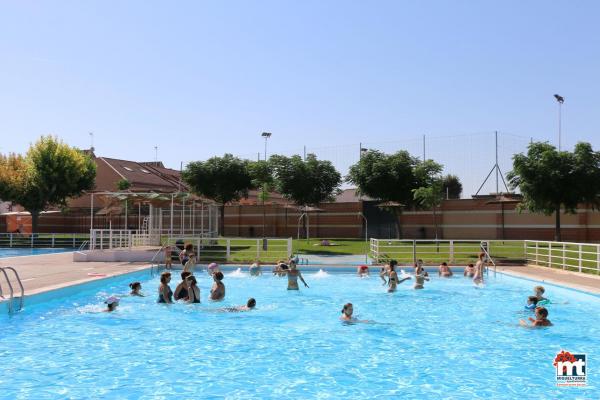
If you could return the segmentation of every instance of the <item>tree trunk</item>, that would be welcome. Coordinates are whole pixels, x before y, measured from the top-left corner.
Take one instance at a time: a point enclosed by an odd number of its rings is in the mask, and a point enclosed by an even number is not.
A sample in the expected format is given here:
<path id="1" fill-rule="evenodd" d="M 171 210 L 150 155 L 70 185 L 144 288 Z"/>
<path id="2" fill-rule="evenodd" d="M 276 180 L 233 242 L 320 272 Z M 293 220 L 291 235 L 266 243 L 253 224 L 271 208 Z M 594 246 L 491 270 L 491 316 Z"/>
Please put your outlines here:
<path id="1" fill-rule="evenodd" d="M 225 208 L 225 204 L 221 204 L 219 210 L 220 208 L 220 230 L 220 234 L 221 236 L 225 236 L 225 232 L 224 230 L 225 226 L 224 219 Z"/>
<path id="2" fill-rule="evenodd" d="M 29 210 L 31 216 L 32 230 L 32 234 L 38 233 L 38 223 L 40 211 L 34 210 Z"/>
<path id="3" fill-rule="evenodd" d="M 433 219 L 434 225 L 435 239 L 437 242 L 438 238 L 438 230 L 436 214 L 436 210 L 435 206 L 432 207 L 433 211 Z"/>
<path id="4" fill-rule="evenodd" d="M 402 239 L 402 230 L 401 217 L 402 211 L 396 207 L 395 206 L 394 211 L 395 218 L 397 233 L 397 239 Z"/>
<path id="5" fill-rule="evenodd" d="M 561 240 L 561 235 L 560 216 L 560 205 L 556 207 L 555 214 L 555 241 L 560 242 Z"/>

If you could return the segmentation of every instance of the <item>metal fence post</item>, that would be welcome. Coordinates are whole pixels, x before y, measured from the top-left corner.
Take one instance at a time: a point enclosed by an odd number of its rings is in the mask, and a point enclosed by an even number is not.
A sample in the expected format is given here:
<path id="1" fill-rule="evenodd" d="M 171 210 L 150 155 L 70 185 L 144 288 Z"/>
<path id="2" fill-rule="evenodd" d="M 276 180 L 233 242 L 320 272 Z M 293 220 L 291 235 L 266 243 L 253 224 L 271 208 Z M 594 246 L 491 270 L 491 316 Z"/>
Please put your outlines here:
<path id="1" fill-rule="evenodd" d="M 539 243 L 537 240 L 535 243 L 535 262 L 536 266 L 539 266 L 539 255 L 538 257 L 539 249 Z"/>
<path id="2" fill-rule="evenodd" d="M 11 232 L 9 235 L 9 247 L 11 247 L 12 249 L 13 235 Z"/>
<path id="3" fill-rule="evenodd" d="M 416 244 L 416 240 L 413 240 L 413 263 L 414 265 L 417 261 L 417 257 Z"/>
<path id="4" fill-rule="evenodd" d="M 230 260 L 231 250 L 231 241 L 232 240 L 228 239 L 226 241 L 226 260 L 228 261 Z"/>
<path id="5" fill-rule="evenodd" d="M 452 240 L 450 240 L 449 245 L 449 262 L 451 262 L 451 264 L 454 260 L 454 241 Z M 414 262 L 416 262 L 415 260 Z"/>
<path id="6" fill-rule="evenodd" d="M 31 248 L 35 247 L 34 246 L 34 238 L 35 234 L 33 232 L 31 235 Z"/>
<path id="7" fill-rule="evenodd" d="M 76 238 L 75 234 L 73 234 L 72 243 L 72 247 L 75 248 L 76 246 Z"/>
<path id="8" fill-rule="evenodd" d="M 596 249 L 597 263 L 597 272 L 600 273 L 600 245 L 596 245 Z"/>
<path id="9" fill-rule="evenodd" d="M 256 242 L 256 256 L 257 260 L 260 259 L 260 239 L 257 239 Z"/>
<path id="10" fill-rule="evenodd" d="M 55 234 L 52 234 L 51 243 L 51 247 L 54 248 L 55 246 Z"/>
<path id="11" fill-rule="evenodd" d="M 566 245 L 564 242 L 562 245 L 562 263 L 563 271 L 566 267 Z"/>
<path id="12" fill-rule="evenodd" d="M 548 245 L 548 267 L 552 267 L 552 242 L 549 242 Z M 564 259 L 563 261 L 563 270 L 564 268 Z"/>
<path id="13" fill-rule="evenodd" d="M 288 255 L 292 255 L 293 249 L 293 245 L 292 247 L 293 242 L 291 237 L 287 239 L 287 253 Z"/>
<path id="14" fill-rule="evenodd" d="M 581 274 L 582 270 L 582 244 L 579 244 L 579 271 Z"/>

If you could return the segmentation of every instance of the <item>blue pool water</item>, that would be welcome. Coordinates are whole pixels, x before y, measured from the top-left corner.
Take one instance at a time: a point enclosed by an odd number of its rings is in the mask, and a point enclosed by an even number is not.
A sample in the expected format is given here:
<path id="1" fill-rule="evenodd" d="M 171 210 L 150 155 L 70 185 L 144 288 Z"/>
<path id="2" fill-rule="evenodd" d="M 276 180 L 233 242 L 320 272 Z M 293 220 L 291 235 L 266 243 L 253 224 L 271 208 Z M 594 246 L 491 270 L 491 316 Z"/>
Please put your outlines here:
<path id="1" fill-rule="evenodd" d="M 73 251 L 73 249 L 59 248 L 0 248 L 0 258 L 36 255 L 58 253 L 70 251 Z"/>
<path id="2" fill-rule="evenodd" d="M 530 330 L 517 327 L 518 319 L 529 316 L 522 307 L 535 282 L 499 275 L 481 289 L 461 277 L 441 279 L 434 276 L 423 291 L 414 291 L 408 281 L 400 285 L 398 292 L 387 294 L 378 277 L 361 279 L 350 273 L 342 274 L 306 272 L 305 277 L 311 288 L 287 292 L 285 278 L 266 276 L 251 279 L 246 273 L 226 272 L 227 298 L 220 304 L 206 301 L 211 282 L 205 273 L 197 273 L 203 304 L 156 305 L 157 278 L 150 279 L 148 274 L 117 278 L 101 284 L 40 305 L 32 305 L 11 318 L 0 315 L 0 398 L 12 399 L 97 398 L 291 399 L 300 398 L 362 399 L 383 398 L 434 399 L 513 399 L 600 398 L 600 314 L 600 298 L 548 285 L 546 294 L 555 302 L 568 302 L 549 306 L 553 328 Z M 587 388 L 556 387 L 553 359 L 560 349 L 587 354 L 589 366 Z M 126 292 L 128 282 L 141 279 L 147 298 L 123 298 L 116 313 L 94 313 L 108 295 Z M 345 325 L 338 320 L 343 303 L 353 302 L 356 315 L 378 323 Z M 217 313 L 216 308 L 245 303 L 249 295 L 257 298 L 257 310 L 245 313 Z"/>

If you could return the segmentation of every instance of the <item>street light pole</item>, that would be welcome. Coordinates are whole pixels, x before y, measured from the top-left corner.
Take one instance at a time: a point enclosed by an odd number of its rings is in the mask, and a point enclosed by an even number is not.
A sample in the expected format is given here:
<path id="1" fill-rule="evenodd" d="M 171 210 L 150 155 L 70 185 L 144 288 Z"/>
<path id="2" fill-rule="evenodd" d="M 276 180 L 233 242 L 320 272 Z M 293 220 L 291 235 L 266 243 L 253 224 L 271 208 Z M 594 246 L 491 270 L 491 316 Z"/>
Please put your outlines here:
<path id="1" fill-rule="evenodd" d="M 557 94 L 553 94 L 558 103 L 558 150 L 561 151 L 561 121 L 562 105 L 564 102 L 564 97 L 561 96 Z"/>
<path id="2" fill-rule="evenodd" d="M 265 138 L 265 151 L 264 155 L 265 157 L 265 161 L 267 161 L 267 139 L 271 137 L 272 133 L 268 132 L 264 132 L 260 135 Z"/>

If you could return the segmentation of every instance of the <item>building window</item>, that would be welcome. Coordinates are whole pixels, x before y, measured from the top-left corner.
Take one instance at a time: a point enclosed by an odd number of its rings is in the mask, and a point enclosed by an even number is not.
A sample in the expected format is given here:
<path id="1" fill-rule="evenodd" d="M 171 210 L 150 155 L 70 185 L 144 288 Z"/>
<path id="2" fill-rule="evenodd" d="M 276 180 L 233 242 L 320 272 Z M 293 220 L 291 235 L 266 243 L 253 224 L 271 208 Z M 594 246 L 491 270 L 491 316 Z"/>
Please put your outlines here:
<path id="1" fill-rule="evenodd" d="M 133 172 L 132 171 L 134 170 L 126 166 L 122 166 L 125 170 Z"/>

